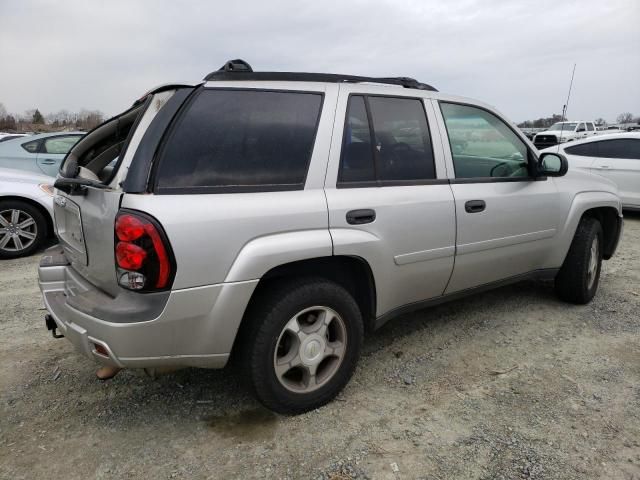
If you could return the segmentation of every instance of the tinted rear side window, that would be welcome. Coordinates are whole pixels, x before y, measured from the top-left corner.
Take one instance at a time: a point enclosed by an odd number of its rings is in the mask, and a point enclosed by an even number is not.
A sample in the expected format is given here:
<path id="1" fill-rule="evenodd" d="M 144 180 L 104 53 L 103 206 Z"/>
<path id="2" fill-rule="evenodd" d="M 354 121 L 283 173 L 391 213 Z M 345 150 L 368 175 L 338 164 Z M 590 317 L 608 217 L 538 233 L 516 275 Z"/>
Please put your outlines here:
<path id="1" fill-rule="evenodd" d="M 400 180 L 422 180 L 435 178 L 434 160 L 426 117 L 422 101 L 414 99 L 391 98 L 381 97 L 369 97 L 370 108 L 375 136 L 375 149 L 379 157 L 380 179 L 389 181 Z"/>
<path id="2" fill-rule="evenodd" d="M 615 140 L 607 140 L 598 142 L 599 144 L 599 151 L 598 156 L 605 158 L 634 159 L 640 159 L 640 140 L 632 139 L 617 139 Z"/>
<path id="3" fill-rule="evenodd" d="M 409 185 L 435 179 L 434 158 L 426 115 L 422 100 L 413 98 L 353 95 L 349 99 L 343 139 L 341 164 L 337 184 L 344 188 L 357 184 L 364 186 L 372 186 Z"/>
<path id="4" fill-rule="evenodd" d="M 360 96 L 351 96 L 347 112 L 347 120 L 345 126 L 345 133 L 343 138 L 342 163 L 339 175 L 339 182 L 360 182 L 375 181 L 375 174 L 371 135 L 365 104 L 364 97 Z"/>
<path id="5" fill-rule="evenodd" d="M 595 157 L 598 156 L 598 142 L 591 142 L 583 144 L 577 145 L 565 148 L 565 152 L 571 155 Z"/>
<path id="6" fill-rule="evenodd" d="M 220 192 L 237 191 L 290 190 L 303 188 L 313 147 L 322 101 L 322 94 L 276 91 L 205 89 L 195 98 L 170 134 L 161 155 L 157 177 L 157 191 L 167 193 L 185 191 Z"/>

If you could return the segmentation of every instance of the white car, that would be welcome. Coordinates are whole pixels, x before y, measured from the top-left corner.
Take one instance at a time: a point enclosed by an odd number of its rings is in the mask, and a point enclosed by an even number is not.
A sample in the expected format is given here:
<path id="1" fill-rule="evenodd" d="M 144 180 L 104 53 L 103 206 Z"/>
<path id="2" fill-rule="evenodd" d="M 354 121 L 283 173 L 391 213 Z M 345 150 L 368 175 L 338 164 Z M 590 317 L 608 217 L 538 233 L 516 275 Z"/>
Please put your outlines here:
<path id="1" fill-rule="evenodd" d="M 534 145 L 540 150 L 560 143 L 571 142 L 599 134 L 593 121 L 567 121 L 565 122 L 558 122 L 554 124 L 546 130 L 536 134 L 533 141 Z"/>
<path id="2" fill-rule="evenodd" d="M 53 178 L 40 174 L 4 168 L 0 168 L 0 259 L 13 258 L 29 255 L 38 249 L 47 238 L 54 235 L 53 222 Z"/>
<path id="3" fill-rule="evenodd" d="M 611 180 L 617 184 L 624 209 L 640 210 L 640 133 L 616 133 L 612 134 L 600 135 L 596 137 L 548 148 L 542 151 L 547 151 L 564 153 L 568 160 L 570 168 L 577 168 L 595 173 Z"/>

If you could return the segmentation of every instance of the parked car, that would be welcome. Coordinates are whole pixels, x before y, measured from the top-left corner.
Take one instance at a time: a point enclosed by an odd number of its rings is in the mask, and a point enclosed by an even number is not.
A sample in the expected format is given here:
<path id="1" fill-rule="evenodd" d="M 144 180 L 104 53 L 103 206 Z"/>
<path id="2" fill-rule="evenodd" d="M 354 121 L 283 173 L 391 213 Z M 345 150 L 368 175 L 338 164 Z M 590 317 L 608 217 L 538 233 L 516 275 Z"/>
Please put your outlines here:
<path id="1" fill-rule="evenodd" d="M 5 133 L 0 133 L 0 143 L 3 142 L 17 138 L 19 138 L 27 136 L 27 134 L 23 134 Z"/>
<path id="2" fill-rule="evenodd" d="M 559 147 L 561 152 L 567 156 L 570 168 L 576 168 L 598 174 L 616 183 L 619 189 L 619 194 L 622 200 L 623 208 L 631 210 L 640 210 L 640 132 L 636 133 L 622 133 L 601 135 L 570 144 L 564 144 Z M 552 147 L 543 151 L 556 151 L 558 147 Z"/>
<path id="3" fill-rule="evenodd" d="M 572 121 L 570 122 L 557 122 L 545 131 L 540 132 L 535 135 L 533 140 L 536 147 L 540 149 L 566 142 L 570 142 L 598 134 L 594 122 L 586 121 Z"/>
<path id="4" fill-rule="evenodd" d="M 54 234 L 53 222 L 53 178 L 44 175 L 4 168 L 0 168 L 0 259 L 14 258 L 29 255 L 38 249 L 48 237 Z"/>
<path id="5" fill-rule="evenodd" d="M 84 134 L 83 132 L 60 132 L 33 135 L 25 138 L 17 138 L 0 143 L 0 168 L 8 168 L 42 174 L 55 177 L 63 158 L 71 148 Z"/>
<path id="6" fill-rule="evenodd" d="M 573 303 L 588 303 L 597 291 L 602 260 L 613 256 L 622 230 L 621 204 L 614 184 L 600 177 L 568 168 L 565 156 L 551 152 L 539 153 L 520 131 L 492 107 L 474 100 L 448 95 L 409 78 L 377 78 L 322 74 L 253 72 L 245 62 L 233 61 L 194 85 L 170 85 L 153 90 L 127 111 L 91 131 L 71 149 L 56 180 L 55 215 L 61 246 L 46 252 L 39 269 L 39 282 L 47 310 L 46 325 L 54 333 L 60 331 L 80 352 L 106 365 L 121 367 L 189 366 L 222 368 L 233 355 L 258 398 L 265 406 L 282 413 L 306 412 L 331 400 L 346 385 L 359 359 L 364 334 L 402 313 L 531 277 L 553 278 L 560 298 Z M 451 138 L 469 138 L 454 149 Z"/>

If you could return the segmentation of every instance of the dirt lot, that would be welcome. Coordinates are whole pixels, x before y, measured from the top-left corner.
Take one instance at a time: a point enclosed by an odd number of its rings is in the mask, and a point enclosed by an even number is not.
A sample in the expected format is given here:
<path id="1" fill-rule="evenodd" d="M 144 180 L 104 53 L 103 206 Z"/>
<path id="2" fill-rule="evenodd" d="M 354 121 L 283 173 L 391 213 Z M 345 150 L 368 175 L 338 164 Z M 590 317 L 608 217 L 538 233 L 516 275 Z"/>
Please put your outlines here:
<path id="1" fill-rule="evenodd" d="M 42 305 L 36 283 L 38 256 L 0 263 L 0 477 L 10 479 L 59 478 L 237 478 L 508 479 L 519 478 L 582 479 L 587 478 L 640 479 L 640 216 L 628 214 L 623 241 L 616 257 L 605 264 L 599 294 L 589 306 L 570 306 L 557 301 L 549 284 L 526 282 L 400 318 L 369 338 L 358 369 L 348 388 L 330 405 L 299 417 L 279 417 L 265 411 L 245 393 L 234 375 L 226 371 L 184 370 L 152 379 L 137 371 L 125 371 L 111 382 L 101 383 L 94 377 L 95 364 L 76 353 L 65 340 L 53 340 L 44 328 Z"/>

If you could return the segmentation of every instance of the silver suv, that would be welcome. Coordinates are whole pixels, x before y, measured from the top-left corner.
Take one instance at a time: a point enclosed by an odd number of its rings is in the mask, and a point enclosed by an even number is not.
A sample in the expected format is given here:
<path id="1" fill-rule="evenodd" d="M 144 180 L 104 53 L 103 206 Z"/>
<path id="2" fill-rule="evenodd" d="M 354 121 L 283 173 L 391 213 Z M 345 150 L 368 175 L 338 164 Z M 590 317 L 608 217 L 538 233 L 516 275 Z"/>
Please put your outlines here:
<path id="1" fill-rule="evenodd" d="M 56 180 L 55 217 L 60 246 L 46 252 L 39 269 L 39 282 L 48 311 L 47 328 L 71 341 L 80 352 L 104 364 L 125 367 L 193 366 L 221 369 L 231 357 L 238 361 L 257 398 L 268 407 L 283 414 L 307 411 L 330 401 L 347 383 L 356 366 L 365 333 L 406 312 L 530 277 L 554 278 L 559 297 L 573 303 L 589 303 L 598 288 L 601 261 L 613 255 L 623 228 L 620 202 L 614 185 L 588 173 L 569 170 L 562 154 L 538 153 L 524 135 L 492 107 L 469 99 L 450 96 L 409 78 L 372 78 L 325 74 L 255 72 L 244 62 L 232 61 L 197 85 L 170 85 L 155 89 L 136 101 L 132 108 L 88 133 L 69 153 Z"/>

